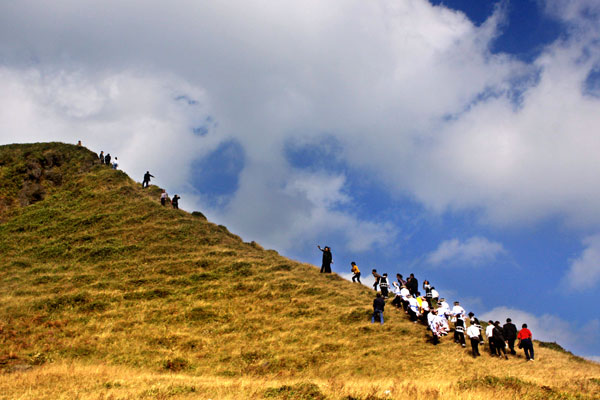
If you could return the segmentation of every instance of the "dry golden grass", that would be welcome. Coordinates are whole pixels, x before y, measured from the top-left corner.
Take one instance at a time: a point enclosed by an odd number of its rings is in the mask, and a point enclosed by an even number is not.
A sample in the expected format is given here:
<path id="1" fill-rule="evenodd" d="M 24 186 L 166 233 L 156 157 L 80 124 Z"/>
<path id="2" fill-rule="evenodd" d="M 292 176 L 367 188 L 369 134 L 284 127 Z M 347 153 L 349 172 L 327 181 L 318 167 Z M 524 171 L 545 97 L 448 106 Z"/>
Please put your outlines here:
<path id="1" fill-rule="evenodd" d="M 204 398 L 221 399 L 260 398 L 291 399 L 376 399 L 393 398 L 462 399 L 499 397 L 503 399 L 591 399 L 600 397 L 600 366 L 562 352 L 536 346 L 536 362 L 527 364 L 521 354 L 507 361 L 484 356 L 476 360 L 446 337 L 439 346 L 430 345 L 425 327 L 410 323 L 403 313 L 388 307 L 385 326 L 369 324 L 372 290 L 346 281 L 335 275 L 322 276 L 314 266 L 294 262 L 252 243 L 246 243 L 222 227 L 183 211 L 160 207 L 157 187 L 143 189 L 121 172 L 93 164 L 93 158 L 82 149 L 60 144 L 0 147 L 0 221 L 0 285 L 0 397 L 12 399 Z M 20 192 L 19 180 L 49 151 L 61 154 L 62 165 L 53 165 L 50 177 L 63 176 L 60 184 L 45 181 L 43 170 L 37 184 L 48 186 L 44 199 L 22 208 L 9 198 Z"/>

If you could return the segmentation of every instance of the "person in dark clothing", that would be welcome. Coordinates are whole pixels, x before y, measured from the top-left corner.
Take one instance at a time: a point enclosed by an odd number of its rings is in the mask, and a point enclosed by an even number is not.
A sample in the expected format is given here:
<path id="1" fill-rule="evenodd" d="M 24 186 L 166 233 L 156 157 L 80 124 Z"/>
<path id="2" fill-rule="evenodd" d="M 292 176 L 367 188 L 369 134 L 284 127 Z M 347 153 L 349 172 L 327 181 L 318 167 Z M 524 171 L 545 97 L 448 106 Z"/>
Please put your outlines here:
<path id="1" fill-rule="evenodd" d="M 386 299 L 388 298 L 389 293 L 388 289 L 389 289 L 387 277 L 387 273 L 384 273 L 381 278 L 379 284 L 383 298 Z"/>
<path id="2" fill-rule="evenodd" d="M 142 184 L 142 188 L 148 187 L 150 182 L 150 178 L 151 178 L 155 177 L 148 172 L 150 171 L 147 171 L 144 175 Z"/>
<path id="3" fill-rule="evenodd" d="M 406 280 L 404 280 L 402 274 L 397 273 L 396 275 L 397 281 L 400 287 L 406 285 Z"/>
<path id="4" fill-rule="evenodd" d="M 510 318 L 507 318 L 507 322 L 503 327 L 503 334 L 508 344 L 510 351 L 511 355 L 516 355 L 516 350 L 515 352 L 514 345 L 515 341 L 517 338 L 517 330 L 516 326 L 512 323 Z"/>
<path id="5" fill-rule="evenodd" d="M 100 163 L 103 164 L 105 163 L 105 158 L 104 153 L 105 152 L 101 151 L 99 157 Z"/>
<path id="6" fill-rule="evenodd" d="M 176 193 L 171 201 L 172 205 L 174 209 L 178 209 L 178 200 L 181 198 Z"/>
<path id="7" fill-rule="evenodd" d="M 424 280 L 423 284 L 423 288 L 425 291 L 425 297 L 428 304 L 431 309 L 433 307 L 432 298 L 432 286 L 431 286 L 429 281 L 428 280 Z"/>
<path id="8" fill-rule="evenodd" d="M 333 262 L 331 250 L 329 246 L 325 246 L 324 248 L 321 248 L 320 245 L 317 245 L 318 249 L 322 251 L 323 255 L 322 260 L 322 266 L 320 272 L 323 273 L 331 273 L 331 265 Z"/>
<path id="9" fill-rule="evenodd" d="M 383 325 L 384 323 L 384 319 L 383 314 L 385 306 L 385 302 L 381 294 L 382 293 L 377 293 L 376 297 L 373 302 L 373 313 L 371 321 L 373 324 L 375 321 L 376 316 L 379 316 L 380 320 L 380 324 Z"/>
<path id="10" fill-rule="evenodd" d="M 110 166 L 111 164 L 110 165 L 111 158 L 110 153 L 107 153 L 105 157 L 105 164 Z"/>
<path id="11" fill-rule="evenodd" d="M 418 288 L 418 280 L 413 276 L 415 275 L 411 273 L 407 281 L 407 287 L 409 290 L 412 296 L 415 297 L 417 296 Z"/>
<path id="12" fill-rule="evenodd" d="M 466 346 L 465 338 L 464 334 L 465 330 L 464 320 L 460 317 L 456 320 L 455 324 L 454 335 L 454 339 L 455 343 L 460 343 L 462 347 Z"/>
<path id="13" fill-rule="evenodd" d="M 377 291 L 377 287 L 379 284 L 382 277 L 377 273 L 376 269 L 373 269 L 372 272 L 372 274 L 374 278 L 374 282 L 373 287 L 375 291 Z"/>
<path id="14" fill-rule="evenodd" d="M 501 353 L 503 353 L 505 359 L 508 359 L 506 352 L 506 341 L 503 334 L 503 330 L 501 326 L 499 321 L 495 321 L 494 326 L 493 332 L 494 346 L 496 351 L 496 355 L 501 356 Z"/>

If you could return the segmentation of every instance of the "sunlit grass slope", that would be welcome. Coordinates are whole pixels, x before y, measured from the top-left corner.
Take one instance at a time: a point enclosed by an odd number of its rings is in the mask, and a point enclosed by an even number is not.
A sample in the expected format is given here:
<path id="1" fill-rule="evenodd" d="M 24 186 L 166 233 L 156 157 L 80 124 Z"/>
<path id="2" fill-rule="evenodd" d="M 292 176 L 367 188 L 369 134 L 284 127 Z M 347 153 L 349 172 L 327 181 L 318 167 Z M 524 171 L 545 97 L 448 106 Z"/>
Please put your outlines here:
<path id="1" fill-rule="evenodd" d="M 389 305 L 384 326 L 369 324 L 373 293 L 368 288 L 345 281 L 336 275 L 321 275 L 314 266 L 295 262 L 253 243 L 244 243 L 239 237 L 197 215 L 159 205 L 159 187 L 144 189 L 122 172 L 97 164 L 93 153 L 84 148 L 57 143 L 43 144 L 0 146 L 0 154 L 0 398 L 212 398 L 341 399 L 425 398 L 429 399 L 514 398 L 594 399 L 600 397 L 600 366 L 565 353 L 536 346 L 536 363 L 526 363 L 521 355 L 506 361 L 485 356 L 473 361 L 468 352 L 445 339 L 439 347 L 429 344 L 424 326 L 413 324 Z"/>

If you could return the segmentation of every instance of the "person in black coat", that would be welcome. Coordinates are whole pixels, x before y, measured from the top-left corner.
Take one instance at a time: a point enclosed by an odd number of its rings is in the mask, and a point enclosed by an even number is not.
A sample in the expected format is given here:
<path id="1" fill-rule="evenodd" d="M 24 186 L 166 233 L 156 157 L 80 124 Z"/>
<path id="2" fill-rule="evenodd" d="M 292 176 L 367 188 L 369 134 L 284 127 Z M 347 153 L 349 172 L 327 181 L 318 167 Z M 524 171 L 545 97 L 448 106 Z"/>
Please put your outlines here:
<path id="1" fill-rule="evenodd" d="M 508 344 L 510 351 L 511 355 L 516 355 L 516 350 L 515 352 L 514 345 L 515 341 L 517 338 L 517 330 L 516 326 L 512 323 L 510 318 L 507 318 L 507 322 L 503 327 L 503 334 Z"/>
<path id="2" fill-rule="evenodd" d="M 149 173 L 149 171 L 147 171 L 144 175 L 142 184 L 142 188 L 148 187 L 149 186 L 150 180 L 154 176 Z"/>
<path id="3" fill-rule="evenodd" d="M 106 165 L 110 165 L 111 158 L 110 153 L 107 153 L 105 157 L 105 163 Z"/>
<path id="4" fill-rule="evenodd" d="M 322 251 L 323 255 L 322 262 L 322 266 L 320 272 L 323 273 L 331 273 L 331 265 L 333 262 L 331 250 L 329 246 L 325 246 L 324 248 L 321 248 L 320 245 L 317 245 L 318 249 Z"/>
<path id="5" fill-rule="evenodd" d="M 417 297 L 418 287 L 418 280 L 413 276 L 415 275 L 411 273 L 408 279 L 406 284 L 407 288 L 413 297 Z"/>
<path id="6" fill-rule="evenodd" d="M 501 351 L 504 355 L 504 359 L 508 359 L 506 352 L 506 340 L 503 334 L 503 330 L 501 326 L 499 321 L 494 322 L 493 336 L 494 344 L 496 355 L 501 356 Z"/>
<path id="7" fill-rule="evenodd" d="M 381 293 L 377 293 L 375 298 L 373 302 L 373 313 L 371 321 L 373 323 L 375 322 L 375 318 L 379 315 L 381 325 L 385 324 L 384 323 L 384 319 L 383 314 L 385 306 L 385 301 L 382 296 Z"/>
<path id="8" fill-rule="evenodd" d="M 172 205 L 174 209 L 178 209 L 178 200 L 181 198 L 176 193 L 171 201 Z"/>

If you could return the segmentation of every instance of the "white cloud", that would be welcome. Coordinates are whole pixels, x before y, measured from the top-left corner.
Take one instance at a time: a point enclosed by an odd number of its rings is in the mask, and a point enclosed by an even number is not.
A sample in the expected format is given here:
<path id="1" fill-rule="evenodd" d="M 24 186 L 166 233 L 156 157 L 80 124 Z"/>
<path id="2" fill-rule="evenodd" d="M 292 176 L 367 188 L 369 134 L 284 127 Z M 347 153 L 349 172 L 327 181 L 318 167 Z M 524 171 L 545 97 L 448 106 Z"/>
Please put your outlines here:
<path id="1" fill-rule="evenodd" d="M 502 325 L 510 317 L 519 330 L 524 322 L 531 331 L 534 339 L 547 342 L 556 342 L 567 350 L 571 351 L 578 355 L 585 355 L 586 358 L 593 359 L 599 357 L 596 355 L 587 355 L 589 346 L 598 342 L 597 335 L 590 335 L 589 332 L 595 332 L 600 326 L 600 319 L 592 320 L 582 326 L 578 326 L 553 315 L 549 314 L 535 315 L 525 311 L 507 307 L 498 307 L 480 315 L 479 319 L 483 321 L 500 321 Z"/>
<path id="2" fill-rule="evenodd" d="M 447 263 L 457 264 L 478 265 L 487 262 L 492 261 L 505 252 L 505 250 L 501 243 L 489 241 L 488 239 L 481 237 L 472 237 L 463 242 L 458 239 L 453 239 L 442 242 L 437 249 L 428 255 L 426 260 L 429 264 L 436 265 Z"/>
<path id="3" fill-rule="evenodd" d="M 596 235 L 585 238 L 583 242 L 586 247 L 583 251 L 580 257 L 576 258 L 571 262 L 569 270 L 565 278 L 568 285 L 573 289 L 581 290 L 590 289 L 596 286 L 600 280 L 600 235 Z"/>
<path id="4" fill-rule="evenodd" d="M 247 238 L 280 248 L 295 247 L 302 238 L 345 232 L 346 247 L 356 252 L 392 241 L 397 230 L 384 221 L 368 221 L 338 205 L 353 201 L 334 173 L 303 173 L 289 167 L 282 151 L 287 142 L 318 137 L 325 131 L 341 144 L 340 157 L 351 169 L 366 171 L 390 193 L 410 196 L 434 211 L 476 209 L 492 224 L 520 225 L 558 214 L 574 225 L 600 224 L 600 187 L 595 184 L 600 171 L 597 155 L 600 100 L 581 93 L 584 80 L 600 59 L 593 24 L 582 25 L 573 39 L 551 44 L 532 65 L 488 52 L 502 18 L 501 9 L 482 26 L 475 26 L 461 13 L 434 6 L 425 0 L 367 2 L 358 0 L 285 2 L 203 1 L 184 0 L 174 5 L 158 1 L 112 0 L 82 4 L 72 0 L 60 1 L 50 9 L 36 0 L 0 3 L 0 138 L 2 142 L 81 139 L 86 145 L 118 155 L 124 169 L 138 179 L 147 168 L 156 174 L 158 184 L 182 192 L 182 207 L 200 208 Z M 211 209 L 190 189 L 190 162 L 209 153 L 225 140 L 235 140 L 243 147 L 246 159 L 237 191 L 225 209 Z M 189 131 L 209 114 L 218 122 L 218 128 L 201 139 Z M 455 243 L 444 250 L 476 260 L 478 252 L 469 255 L 470 243 Z M 196 108 L 172 100 L 182 93 L 200 101 Z M 509 96 L 517 85 L 522 92 L 522 102 L 517 108 Z M 576 26 L 580 14 L 570 10 L 567 18 Z M 324 176 L 332 180 L 333 188 L 322 182 Z"/>

